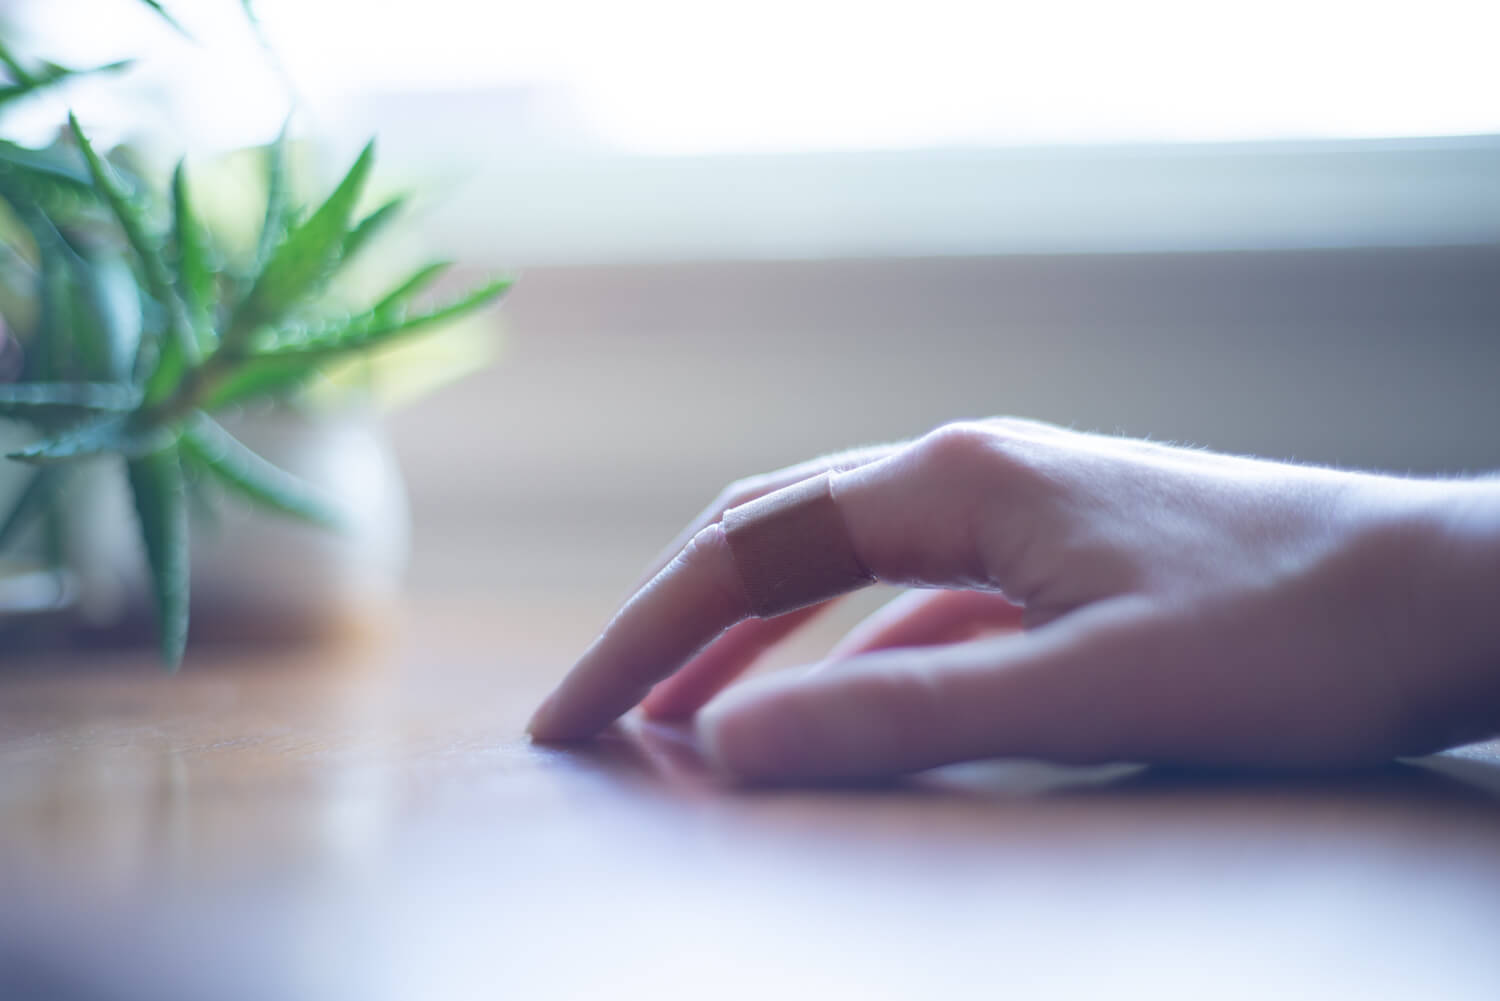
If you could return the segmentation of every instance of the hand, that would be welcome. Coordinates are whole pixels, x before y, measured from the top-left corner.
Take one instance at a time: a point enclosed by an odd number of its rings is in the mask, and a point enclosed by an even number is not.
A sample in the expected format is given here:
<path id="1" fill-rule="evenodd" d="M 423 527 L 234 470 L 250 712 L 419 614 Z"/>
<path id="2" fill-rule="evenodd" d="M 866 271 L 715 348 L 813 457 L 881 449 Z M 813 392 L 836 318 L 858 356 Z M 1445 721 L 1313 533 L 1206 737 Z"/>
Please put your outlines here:
<path id="1" fill-rule="evenodd" d="M 749 779 L 796 780 L 900 773 L 977 757 L 1022 756 L 1081 763 L 1117 760 L 1224 765 L 1335 768 L 1433 750 L 1500 731 L 1500 480 L 1422 481 L 1267 462 L 1065 430 L 1034 422 L 999 419 L 945 426 L 911 443 L 832 457 L 742 482 L 724 493 L 669 549 L 663 566 L 637 591 L 531 721 L 540 740 L 587 738 L 641 700 L 650 716 L 697 718 L 705 750 L 727 773 Z M 818 606 L 768 620 L 749 619 L 748 602 L 718 520 L 726 509 L 827 470 L 858 561 L 882 581 L 914 588 L 861 625 L 811 671 L 758 678 L 717 696 L 756 656 L 820 611 Z"/>

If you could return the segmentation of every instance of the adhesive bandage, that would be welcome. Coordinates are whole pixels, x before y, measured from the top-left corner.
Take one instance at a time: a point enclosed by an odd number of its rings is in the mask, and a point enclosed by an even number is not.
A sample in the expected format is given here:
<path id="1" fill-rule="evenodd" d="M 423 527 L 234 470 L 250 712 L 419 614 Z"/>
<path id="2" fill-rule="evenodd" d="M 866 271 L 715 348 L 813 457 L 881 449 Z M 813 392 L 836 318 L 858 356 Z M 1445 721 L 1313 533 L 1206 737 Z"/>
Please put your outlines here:
<path id="1" fill-rule="evenodd" d="M 726 511 L 721 525 L 754 616 L 769 618 L 802 608 L 872 583 L 876 579 L 857 559 L 844 518 L 832 495 L 829 474 L 822 474 Z"/>

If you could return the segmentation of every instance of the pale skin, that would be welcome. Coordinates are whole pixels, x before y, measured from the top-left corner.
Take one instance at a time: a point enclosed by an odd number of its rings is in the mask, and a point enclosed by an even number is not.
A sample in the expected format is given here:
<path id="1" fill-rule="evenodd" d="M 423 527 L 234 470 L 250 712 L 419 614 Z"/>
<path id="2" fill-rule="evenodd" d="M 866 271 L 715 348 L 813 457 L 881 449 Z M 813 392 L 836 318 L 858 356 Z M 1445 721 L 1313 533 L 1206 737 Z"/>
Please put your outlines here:
<path id="1" fill-rule="evenodd" d="M 537 713 L 529 728 L 538 741 L 588 739 L 637 704 L 651 718 L 693 719 L 706 755 L 728 776 L 745 781 L 808 781 L 893 775 L 976 758 L 1015 756 L 1074 763 L 1125 761 L 1237 767 L 1339 768 L 1432 751 L 1500 733 L 1500 478 L 1420 480 L 1270 462 L 1091 434 L 1009 418 L 948 425 L 913 441 L 820 459 L 732 485 L 688 527 Z M 728 508 L 830 469 L 832 490 L 859 561 L 880 580 L 912 589 L 853 629 L 819 665 L 732 683 L 755 659 L 827 606 L 754 620 L 718 520 Z"/>

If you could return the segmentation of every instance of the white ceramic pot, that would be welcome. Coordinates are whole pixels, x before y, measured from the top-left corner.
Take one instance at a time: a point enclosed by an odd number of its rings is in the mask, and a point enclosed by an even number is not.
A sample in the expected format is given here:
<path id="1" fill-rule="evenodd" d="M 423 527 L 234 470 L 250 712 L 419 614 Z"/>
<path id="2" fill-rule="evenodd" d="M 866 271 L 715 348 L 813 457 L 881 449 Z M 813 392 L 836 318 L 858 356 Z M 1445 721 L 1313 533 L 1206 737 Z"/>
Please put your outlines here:
<path id="1" fill-rule="evenodd" d="M 319 635 L 383 619 L 392 608 L 409 555 L 409 516 L 405 490 L 392 450 L 372 416 L 356 413 L 306 415 L 279 410 L 225 422 L 227 429 L 258 454 L 315 487 L 343 516 L 343 530 L 323 529 L 253 507 L 238 497 L 219 495 L 211 517 L 194 509 L 191 542 L 191 635 L 278 639 Z M 103 459 L 77 471 L 68 491 L 70 559 L 76 579 L 76 608 L 84 623 L 94 627 L 111 627 L 149 610 L 147 579 L 137 523 L 119 460 Z"/>

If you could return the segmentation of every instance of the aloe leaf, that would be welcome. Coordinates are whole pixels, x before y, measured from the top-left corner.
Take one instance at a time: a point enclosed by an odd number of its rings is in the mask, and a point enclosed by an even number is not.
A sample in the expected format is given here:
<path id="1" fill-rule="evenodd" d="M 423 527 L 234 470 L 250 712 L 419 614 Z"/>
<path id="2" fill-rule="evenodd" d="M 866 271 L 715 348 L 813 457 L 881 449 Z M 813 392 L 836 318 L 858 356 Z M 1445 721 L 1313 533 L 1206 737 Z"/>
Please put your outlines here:
<path id="1" fill-rule="evenodd" d="M 46 239 L 43 227 L 34 228 L 40 255 L 40 272 L 37 284 L 39 296 L 38 331 L 27 351 L 24 363 L 25 379 L 54 382 L 66 374 L 58 371 L 68 360 L 75 302 L 72 285 L 66 264 L 56 245 Z"/>
<path id="2" fill-rule="evenodd" d="M 348 322 L 323 331 L 315 332 L 297 340 L 263 349 L 251 356 L 263 359 L 315 359 L 324 362 L 349 354 L 385 345 L 399 338 L 412 335 L 479 309 L 503 295 L 513 284 L 512 279 L 499 279 L 490 282 L 453 302 L 426 312 L 402 317 L 393 317 L 375 313 L 365 313 Z"/>
<path id="3" fill-rule="evenodd" d="M 0 62 L 4 63 L 14 78 L 14 83 L 0 85 L 0 107 L 15 101 L 22 100 L 61 82 L 80 76 L 121 71 L 133 64 L 130 59 L 82 69 L 76 69 L 45 61 L 36 71 L 27 71 L 7 52 L 0 55 Z"/>
<path id="4" fill-rule="evenodd" d="M 87 353 L 84 374 L 90 378 L 129 382 L 140 347 L 144 321 L 138 284 L 128 264 L 117 256 L 104 254 L 92 259 L 77 258 L 74 267 L 83 292 L 79 302 L 89 307 L 81 311 L 82 324 L 75 332 L 77 340 Z"/>
<path id="5" fill-rule="evenodd" d="M 39 215 L 61 222 L 72 223 L 90 221 L 108 212 L 86 171 L 78 161 L 75 151 L 58 144 L 42 149 L 29 149 L 0 139 L 0 197 L 9 202 L 27 228 L 34 228 L 33 217 Z"/>
<path id="6" fill-rule="evenodd" d="M 209 263 L 205 235 L 194 211 L 188 190 L 184 163 L 179 161 L 173 175 L 172 186 L 173 208 L 173 229 L 177 250 L 177 268 L 178 290 L 201 351 L 211 349 L 213 337 L 210 319 L 214 292 L 214 272 Z"/>
<path id="7" fill-rule="evenodd" d="M 144 363 L 141 367 L 150 372 L 144 384 L 145 401 L 150 404 L 157 404 L 165 401 L 181 383 L 189 368 L 189 364 L 179 339 L 172 337 L 160 342 L 151 342 L 153 346 L 159 346 L 159 352 L 153 361 L 149 357 L 141 359 Z M 143 350 L 147 350 L 147 342 L 143 342 Z"/>
<path id="8" fill-rule="evenodd" d="M 314 378 L 320 369 L 320 360 L 316 358 L 262 358 L 250 357 L 238 363 L 232 372 L 217 383 L 202 401 L 202 408 L 208 411 L 216 411 L 228 406 L 254 399 L 285 395 Z"/>
<path id="9" fill-rule="evenodd" d="M 68 187 L 76 194 L 93 194 L 93 189 L 88 175 L 51 150 L 30 149 L 8 141 L 0 141 L 0 176 L 17 175 L 40 176 L 51 182 Z"/>
<path id="10" fill-rule="evenodd" d="M 285 234 L 289 212 L 288 147 L 290 123 L 289 118 L 283 125 L 275 141 L 266 150 L 266 210 L 254 257 L 253 274 L 258 277 Z"/>
<path id="11" fill-rule="evenodd" d="M 182 453 L 207 468 L 229 490 L 260 507 L 324 527 L 336 527 L 342 522 L 339 514 L 308 484 L 264 459 L 235 438 L 225 429 L 206 415 L 200 415 L 184 433 L 181 440 Z"/>
<path id="12" fill-rule="evenodd" d="M 139 395 L 127 386 L 109 383 L 68 383 L 26 382 L 0 385 L 0 417 L 24 419 L 53 418 L 60 416 L 86 416 L 91 413 L 105 412 L 120 413 L 131 411 L 139 402 Z"/>
<path id="13" fill-rule="evenodd" d="M 203 410 L 214 411 L 252 399 L 284 395 L 313 379 L 324 366 L 346 356 L 382 346 L 403 337 L 421 333 L 481 308 L 505 293 L 513 283 L 512 279 L 498 279 L 447 305 L 414 316 L 402 313 L 407 301 L 449 266 L 445 261 L 422 268 L 366 312 L 342 322 L 309 331 L 281 331 L 270 345 L 264 346 L 237 361 L 234 368 L 202 399 Z"/>
<path id="14" fill-rule="evenodd" d="M 51 354 L 46 373 L 31 371 L 32 379 L 127 379 L 139 345 L 142 322 L 138 285 L 127 264 L 117 257 L 105 255 L 93 260 L 80 256 L 43 212 L 25 213 L 41 257 L 41 330 L 33 345 Z"/>
<path id="15" fill-rule="evenodd" d="M 281 341 L 250 354 L 208 394 L 202 405 L 211 411 L 259 397 L 282 396 L 311 380 L 325 365 L 357 353 L 382 346 L 452 320 L 484 306 L 504 293 L 513 284 L 510 279 L 495 280 L 457 301 L 416 316 L 393 315 L 372 310 L 347 321 L 315 331 L 284 335 Z M 405 284 L 416 285 L 429 281 L 435 269 L 424 269 Z"/>
<path id="16" fill-rule="evenodd" d="M 341 249 L 341 261 L 348 261 L 394 219 L 404 207 L 406 200 L 404 196 L 399 196 L 388 201 L 362 219 L 345 235 Z"/>
<path id="17" fill-rule="evenodd" d="M 29 96 L 43 88 L 45 84 L 39 82 L 35 84 L 18 84 L 0 85 L 0 109 L 9 104 Z"/>
<path id="18" fill-rule="evenodd" d="M 343 179 L 324 203 L 305 221 L 290 231 L 272 253 L 230 323 L 224 343 L 237 348 L 259 327 L 275 320 L 328 278 L 339 264 L 351 217 L 373 163 L 374 141 L 366 145 Z"/>
<path id="19" fill-rule="evenodd" d="M 189 548 L 187 499 L 179 453 L 175 444 L 142 455 L 127 462 L 128 479 L 141 529 L 155 599 L 161 655 L 168 668 L 174 672 L 181 662 L 187 639 L 189 600 Z"/>
<path id="20" fill-rule="evenodd" d="M 159 450 L 172 444 L 179 433 L 176 429 L 161 426 L 142 428 L 132 418 L 132 414 L 108 414 L 41 440 L 8 455 L 11 459 L 36 464 L 59 463 L 102 454 L 120 454 L 132 458 Z"/>
<path id="21" fill-rule="evenodd" d="M 167 312 L 168 338 L 161 348 L 152 376 L 147 380 L 147 402 L 158 402 L 175 384 L 184 369 L 198 360 L 198 350 L 181 301 L 176 293 L 165 261 L 156 242 L 148 235 L 143 213 L 108 164 L 104 162 L 90 144 L 75 115 L 69 114 L 69 124 L 83 153 L 95 186 L 109 205 L 132 248 L 141 262 L 148 290 Z"/>
<path id="22" fill-rule="evenodd" d="M 62 470 L 53 468 L 44 468 L 36 471 L 16 498 L 0 527 L 0 551 L 10 544 L 30 525 L 33 520 L 47 509 L 54 491 L 60 481 Z"/>
<path id="23" fill-rule="evenodd" d="M 105 361 L 103 350 L 104 332 L 85 289 L 92 279 L 89 266 L 53 231 L 54 239 L 47 240 L 37 231 L 42 271 L 39 287 L 41 295 L 41 335 L 45 337 L 46 365 L 51 380 L 79 380 L 102 375 Z"/>
<path id="24" fill-rule="evenodd" d="M 83 154 L 95 187 L 111 208 L 130 246 L 140 260 L 150 293 L 165 305 L 171 300 L 171 279 L 166 263 L 161 254 L 157 241 L 148 235 L 144 213 L 111 166 L 93 148 L 76 117 L 70 113 L 68 123 Z"/>
<path id="25" fill-rule="evenodd" d="M 430 285 L 453 265 L 450 261 L 438 261 L 420 268 L 381 299 L 370 309 L 370 313 L 378 316 L 392 313 L 405 308 L 409 301 Z"/>
<path id="26" fill-rule="evenodd" d="M 33 78 L 31 74 L 10 51 L 8 47 L 0 39 L 0 64 L 4 65 L 10 73 L 15 82 L 23 84 L 30 82 Z"/>
<path id="27" fill-rule="evenodd" d="M 86 181 L 80 184 L 60 173 L 18 166 L 0 152 L 0 198 L 9 203 L 23 219 L 33 209 L 51 218 L 72 222 L 97 214 L 99 202 L 97 195 Z"/>

